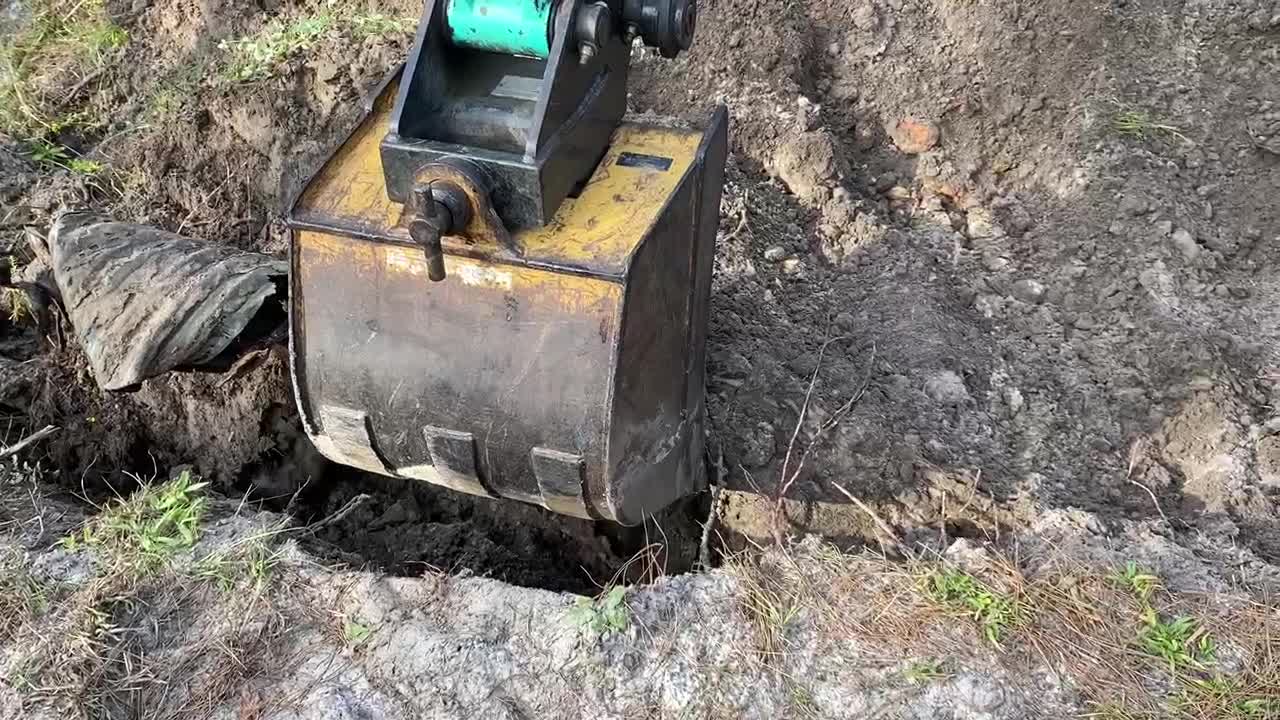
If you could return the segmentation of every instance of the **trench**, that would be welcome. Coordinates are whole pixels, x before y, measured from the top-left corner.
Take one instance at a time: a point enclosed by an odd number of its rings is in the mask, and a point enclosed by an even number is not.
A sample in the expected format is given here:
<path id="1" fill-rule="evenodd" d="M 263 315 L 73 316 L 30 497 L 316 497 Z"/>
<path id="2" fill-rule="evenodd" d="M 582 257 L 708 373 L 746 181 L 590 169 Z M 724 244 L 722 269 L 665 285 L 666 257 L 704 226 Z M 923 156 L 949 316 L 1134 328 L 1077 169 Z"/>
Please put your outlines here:
<path id="1" fill-rule="evenodd" d="M 638 526 L 625 527 L 606 521 L 592 521 L 555 514 L 540 507 L 514 501 L 475 497 L 413 480 L 385 477 L 322 461 L 318 475 L 300 491 L 290 510 L 297 523 L 321 527 L 303 543 L 307 551 L 321 559 L 408 577 L 435 571 L 488 577 L 518 586 L 591 595 L 612 583 L 648 583 L 663 576 L 692 572 L 697 565 L 702 529 L 711 502 L 706 494 L 684 499 Z M 259 500 L 266 509 L 284 511 L 284 499 Z"/>

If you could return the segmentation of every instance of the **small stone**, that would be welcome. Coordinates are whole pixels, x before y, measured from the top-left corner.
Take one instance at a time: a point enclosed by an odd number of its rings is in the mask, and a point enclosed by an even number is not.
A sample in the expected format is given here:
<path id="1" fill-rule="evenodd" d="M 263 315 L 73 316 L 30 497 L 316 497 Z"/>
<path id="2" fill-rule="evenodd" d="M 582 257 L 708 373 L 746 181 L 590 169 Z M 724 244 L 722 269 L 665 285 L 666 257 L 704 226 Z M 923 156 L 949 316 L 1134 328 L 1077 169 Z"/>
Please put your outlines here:
<path id="1" fill-rule="evenodd" d="M 772 246 L 764 251 L 764 259 L 771 262 L 778 262 L 782 260 L 786 257 L 787 253 L 784 247 L 780 246 Z"/>
<path id="2" fill-rule="evenodd" d="M 1160 237 L 1167 238 L 1170 236 L 1173 230 L 1173 223 L 1169 220 L 1160 220 L 1155 223 L 1156 230 Z"/>
<path id="3" fill-rule="evenodd" d="M 1044 284 L 1032 279 L 1023 279 L 1014 283 L 1012 291 L 1015 298 L 1025 303 L 1032 304 L 1038 304 L 1042 302 L 1044 298 L 1046 290 Z"/>
<path id="4" fill-rule="evenodd" d="M 926 120 L 911 117 L 900 120 L 890 131 L 890 136 L 896 147 L 904 153 L 912 155 L 926 152 L 936 146 L 940 140 L 940 130 L 937 124 Z"/>
<path id="5" fill-rule="evenodd" d="M 893 185 L 885 191 L 886 196 L 892 201 L 899 202 L 904 202 L 909 201 L 912 197 L 911 191 L 907 188 L 900 185 Z"/>
<path id="6" fill-rule="evenodd" d="M 774 427 L 766 422 L 759 422 L 753 430 L 747 432 L 742 439 L 743 446 L 742 463 L 748 467 L 761 467 L 769 463 L 776 454 L 776 435 Z"/>
<path id="7" fill-rule="evenodd" d="M 1138 216 L 1148 211 L 1148 203 L 1141 197 L 1136 195 L 1126 194 L 1121 199 L 1119 208 L 1121 212 L 1131 216 Z"/>
<path id="8" fill-rule="evenodd" d="M 803 265 L 801 260 L 796 258 L 789 258 L 782 263 L 782 269 L 784 273 L 793 275 L 800 273 L 803 269 Z"/>
<path id="9" fill-rule="evenodd" d="M 1218 297 L 1222 298 L 1226 298 L 1230 296 L 1230 291 L 1227 285 L 1221 284 L 1213 286 L 1213 294 Z"/>
<path id="10" fill-rule="evenodd" d="M 1172 241 L 1175 246 L 1181 253 L 1186 260 L 1191 261 L 1196 259 L 1200 254 L 1202 249 L 1190 232 L 1183 228 L 1178 228 L 1172 235 Z"/>
<path id="11" fill-rule="evenodd" d="M 840 203 L 848 203 L 851 199 L 851 194 L 848 189 L 842 186 L 837 186 L 833 192 L 833 200 Z"/>
<path id="12" fill-rule="evenodd" d="M 983 267 L 991 272 L 999 272 L 1004 270 L 1010 265 L 1010 261 L 1003 257 L 993 253 L 984 253 L 982 259 Z"/>
<path id="13" fill-rule="evenodd" d="M 959 405 L 968 402 L 971 398 L 963 380 L 958 374 L 952 371 L 943 371 L 932 376 L 926 381 L 924 389 L 926 394 L 936 402 L 946 405 Z"/>
<path id="14" fill-rule="evenodd" d="M 1202 198 L 1207 198 L 1214 192 L 1215 188 L 1211 185 L 1201 185 L 1196 190 L 1197 195 Z"/>
<path id="15" fill-rule="evenodd" d="M 985 238 L 1002 236 L 1004 234 L 1000 229 L 990 211 L 984 208 L 977 207 L 969 210 L 967 217 L 967 233 L 970 238 Z"/>
<path id="16" fill-rule="evenodd" d="M 838 57 L 841 53 L 841 46 L 839 42 L 831 42 L 827 47 L 827 52 L 829 56 L 834 57 Z"/>
<path id="17" fill-rule="evenodd" d="M 974 308 L 984 317 L 988 319 L 992 319 L 1002 314 L 1003 311 L 1004 301 L 1000 296 L 991 294 L 981 294 L 976 296 L 973 302 Z"/>
<path id="18" fill-rule="evenodd" d="M 1010 386 L 1003 388 L 1002 395 L 1005 404 L 1009 411 L 1009 416 L 1017 416 L 1021 411 L 1024 405 L 1024 397 L 1018 388 Z"/>
<path id="19" fill-rule="evenodd" d="M 852 20 L 853 24 L 858 30 L 865 31 L 875 30 L 879 25 L 879 18 L 872 3 L 868 2 L 862 2 L 855 7 L 852 14 Z"/>
<path id="20" fill-rule="evenodd" d="M 1122 236 L 1125 231 L 1125 227 L 1123 223 L 1119 221 L 1115 221 L 1108 227 L 1108 233 L 1113 236 Z"/>

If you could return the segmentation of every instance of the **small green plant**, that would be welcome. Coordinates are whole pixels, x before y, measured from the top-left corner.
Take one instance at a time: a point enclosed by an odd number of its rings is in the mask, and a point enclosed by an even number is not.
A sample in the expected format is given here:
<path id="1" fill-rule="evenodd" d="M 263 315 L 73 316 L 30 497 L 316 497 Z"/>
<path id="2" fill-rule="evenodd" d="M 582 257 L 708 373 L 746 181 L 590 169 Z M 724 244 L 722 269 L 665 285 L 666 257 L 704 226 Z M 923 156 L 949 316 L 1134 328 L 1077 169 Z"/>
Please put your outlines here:
<path id="1" fill-rule="evenodd" d="M 946 677 L 941 661 L 935 659 L 915 660 L 903 671 L 903 678 L 912 685 L 922 685 Z"/>
<path id="2" fill-rule="evenodd" d="M 1178 127 L 1157 121 L 1148 113 L 1144 111 L 1131 109 L 1118 112 L 1113 118 L 1112 127 L 1119 134 L 1140 139 L 1146 139 L 1162 133 L 1176 137 L 1183 140 L 1189 140 Z"/>
<path id="3" fill-rule="evenodd" d="M 18 325 L 26 319 L 34 318 L 34 314 L 30 298 L 26 291 L 17 287 L 4 287 L 1 291 L 0 301 L 8 308 L 8 317 L 11 323 Z"/>
<path id="4" fill-rule="evenodd" d="M 929 573 L 923 580 L 925 594 L 932 600 L 951 609 L 965 612 L 979 625 L 985 638 L 994 645 L 998 645 L 1005 635 L 1020 619 L 1021 609 L 1016 599 L 988 587 L 968 573 L 952 568 L 942 568 Z"/>
<path id="5" fill-rule="evenodd" d="M 347 645 L 353 647 L 357 647 L 363 644 L 368 640 L 372 633 L 372 627 L 349 618 L 345 618 L 343 626 L 343 638 Z"/>
<path id="6" fill-rule="evenodd" d="M 99 24 L 89 26 L 83 30 L 79 38 L 82 45 L 100 62 L 105 54 L 111 51 L 125 47 L 129 41 L 128 31 L 110 22 L 106 21 Z"/>
<path id="7" fill-rule="evenodd" d="M 157 569 L 176 553 L 190 548 L 195 544 L 206 501 L 200 492 L 207 483 L 194 482 L 189 472 L 184 472 L 168 483 L 144 486 L 129 499 L 107 507 L 78 533 L 64 538 L 60 544 L 69 551 L 76 551 L 81 545 L 100 549 L 119 562 L 140 573 L 148 573 Z"/>
<path id="8" fill-rule="evenodd" d="M 1134 561 L 1128 561 L 1124 568 L 1115 570 L 1108 576 L 1108 580 L 1114 584 L 1131 593 L 1141 601 L 1148 601 L 1154 593 L 1161 586 L 1158 576 L 1145 572 Z"/>
<path id="9" fill-rule="evenodd" d="M 380 13 L 353 15 L 350 20 L 353 34 L 360 38 L 375 37 L 409 33 L 414 30 L 418 22 L 417 18 L 409 18 L 392 16 Z"/>
<path id="10" fill-rule="evenodd" d="M 65 166 L 69 158 L 66 148 L 47 140 L 42 139 L 32 143 L 30 147 L 31 159 L 40 164 L 47 165 Z"/>
<path id="11" fill-rule="evenodd" d="M 29 619 L 43 614 L 48 609 L 48 595 L 45 586 L 31 574 L 23 562 L 23 558 L 15 553 L 5 553 L 0 559 L 0 642 L 7 642 L 20 624 Z"/>
<path id="12" fill-rule="evenodd" d="M 233 82 L 247 82 L 264 79 L 270 76 L 278 65 L 297 53 L 310 49 L 315 43 L 335 26 L 335 16 L 324 14 L 300 18 L 288 23 L 274 21 L 256 35 L 234 40 L 223 40 L 218 47 L 229 55 L 229 62 L 223 74 Z"/>
<path id="13" fill-rule="evenodd" d="M 1163 619 L 1154 608 L 1148 606 L 1143 609 L 1140 618 L 1142 625 L 1138 636 L 1139 646 L 1144 653 L 1167 664 L 1171 672 L 1192 668 L 1200 668 L 1214 659 L 1214 643 L 1210 634 L 1192 617 L 1181 616 L 1168 620 Z"/>
<path id="14" fill-rule="evenodd" d="M 199 561 L 195 567 L 196 575 L 214 582 L 225 592 L 230 592 L 240 587 L 242 579 L 246 580 L 254 592 L 262 592 L 268 585 L 272 572 L 279 560 L 279 553 L 271 548 L 266 541 L 266 535 L 250 537 L 247 542 L 239 543 L 234 547 L 212 553 Z"/>
<path id="15" fill-rule="evenodd" d="M 100 174 L 106 167 L 100 162 L 83 158 L 73 158 L 67 162 L 66 166 L 72 173 L 91 177 Z"/>
<path id="16" fill-rule="evenodd" d="M 788 678 L 787 682 L 790 692 L 791 706 L 794 716 L 801 718 L 816 718 L 820 717 L 818 706 L 812 692 L 795 679 Z"/>
<path id="17" fill-rule="evenodd" d="M 615 586 L 596 598 L 579 597 L 575 605 L 570 611 L 570 618 L 572 622 L 598 636 L 624 632 L 630 625 L 629 609 L 625 603 L 626 587 Z"/>
<path id="18" fill-rule="evenodd" d="M 1276 678 L 1269 678 L 1262 682 L 1247 682 L 1239 678 L 1216 673 L 1212 676 L 1203 678 L 1189 677 L 1183 679 L 1181 690 L 1173 704 L 1175 708 L 1187 717 L 1209 717 L 1225 720 L 1260 720 L 1280 717 L 1280 686 L 1275 683 Z"/>

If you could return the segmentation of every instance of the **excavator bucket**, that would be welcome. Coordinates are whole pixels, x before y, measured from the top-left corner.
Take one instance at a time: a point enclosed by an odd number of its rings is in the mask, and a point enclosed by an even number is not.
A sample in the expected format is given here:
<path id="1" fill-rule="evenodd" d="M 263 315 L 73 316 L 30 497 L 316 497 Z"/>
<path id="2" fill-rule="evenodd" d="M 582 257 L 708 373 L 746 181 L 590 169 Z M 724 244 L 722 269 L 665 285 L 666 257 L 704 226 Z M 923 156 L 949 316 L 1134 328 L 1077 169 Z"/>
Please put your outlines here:
<path id="1" fill-rule="evenodd" d="M 517 253 L 495 245 L 457 243 L 446 248 L 444 281 L 429 281 L 427 262 L 405 228 L 405 207 L 388 199 L 379 162 L 380 130 L 386 127 L 394 87 L 386 89 L 361 125 L 307 187 L 292 213 L 291 348 L 296 396 L 309 433 L 320 451 L 334 461 L 376 473 L 424 481 L 476 495 L 509 498 L 538 504 L 558 513 L 635 524 L 681 497 L 704 490 L 704 367 L 709 295 L 726 143 L 727 116 L 719 111 L 705 133 L 637 124 L 620 124 L 602 161 L 577 196 L 566 200 L 550 225 L 511 234 Z"/>
<path id="2" fill-rule="evenodd" d="M 430 3 L 410 63 L 377 94 L 361 124 L 306 186 L 291 211 L 291 354 L 295 392 L 307 432 L 321 452 L 334 461 L 375 473 L 431 483 L 475 495 L 524 501 L 567 515 L 636 524 L 682 497 L 704 490 L 704 368 L 710 286 L 727 140 L 727 113 L 720 108 L 704 130 L 622 121 L 629 44 L 604 32 L 594 51 L 570 42 L 586 5 L 566 0 L 554 8 L 547 59 L 495 55 L 491 46 L 472 50 L 447 40 L 443 3 Z"/>

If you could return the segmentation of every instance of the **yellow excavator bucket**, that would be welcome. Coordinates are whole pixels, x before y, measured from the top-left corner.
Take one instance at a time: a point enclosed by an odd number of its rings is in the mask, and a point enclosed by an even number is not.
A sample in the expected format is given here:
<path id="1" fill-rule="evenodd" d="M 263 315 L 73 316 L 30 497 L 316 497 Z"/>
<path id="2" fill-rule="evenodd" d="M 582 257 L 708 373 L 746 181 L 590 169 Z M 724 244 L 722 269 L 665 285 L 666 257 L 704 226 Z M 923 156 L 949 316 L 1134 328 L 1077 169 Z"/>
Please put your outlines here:
<path id="1" fill-rule="evenodd" d="M 325 457 L 369 472 L 437 484 L 461 492 L 538 504 L 558 513 L 635 524 L 681 497 L 704 490 L 704 368 L 709 296 L 726 145 L 727 114 L 719 109 L 705 131 L 622 122 L 614 129 L 592 174 L 565 198 L 548 222 L 505 232 L 491 208 L 481 207 L 459 234 L 442 236 L 439 274 L 411 231 L 416 206 L 392 200 L 386 183 L 384 134 L 391 121 L 399 86 L 392 81 L 380 92 L 362 123 L 308 184 L 291 211 L 291 355 L 295 392 L 307 432 Z"/>

